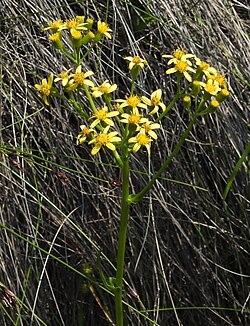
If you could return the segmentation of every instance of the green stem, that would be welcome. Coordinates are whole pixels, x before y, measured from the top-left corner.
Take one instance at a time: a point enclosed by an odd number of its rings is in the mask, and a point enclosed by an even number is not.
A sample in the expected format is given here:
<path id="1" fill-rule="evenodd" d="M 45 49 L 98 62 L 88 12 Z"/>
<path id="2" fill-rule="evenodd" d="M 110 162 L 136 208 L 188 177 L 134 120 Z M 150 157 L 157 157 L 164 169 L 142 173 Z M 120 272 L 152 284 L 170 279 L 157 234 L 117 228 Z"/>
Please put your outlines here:
<path id="1" fill-rule="evenodd" d="M 193 117 L 187 128 L 180 139 L 170 156 L 166 160 L 158 171 L 152 178 L 148 183 L 138 194 L 130 196 L 130 202 L 134 204 L 138 203 L 152 187 L 154 183 L 161 175 L 166 169 L 172 160 L 178 153 L 182 145 L 185 141 L 193 126 L 198 116 L 197 112 Z"/>
<path id="2" fill-rule="evenodd" d="M 123 175 L 122 198 L 121 211 L 121 215 L 119 231 L 118 246 L 117 262 L 116 283 L 115 301 L 116 319 L 116 326 L 123 326 L 123 317 L 122 294 L 123 278 L 124 266 L 124 262 L 126 243 L 126 239 L 127 227 L 129 215 L 130 204 L 129 200 L 129 165 L 128 152 L 126 151 L 124 158 L 122 171 Z"/>
<path id="3" fill-rule="evenodd" d="M 87 85 L 84 84 L 84 86 L 83 84 L 84 90 L 90 104 L 92 110 L 95 114 L 97 111 L 97 110 L 94 102 L 92 96 L 91 96 Z"/>
<path id="4" fill-rule="evenodd" d="M 76 59 L 64 48 L 61 49 L 61 50 L 66 57 L 70 59 L 73 63 L 78 64 Z"/>

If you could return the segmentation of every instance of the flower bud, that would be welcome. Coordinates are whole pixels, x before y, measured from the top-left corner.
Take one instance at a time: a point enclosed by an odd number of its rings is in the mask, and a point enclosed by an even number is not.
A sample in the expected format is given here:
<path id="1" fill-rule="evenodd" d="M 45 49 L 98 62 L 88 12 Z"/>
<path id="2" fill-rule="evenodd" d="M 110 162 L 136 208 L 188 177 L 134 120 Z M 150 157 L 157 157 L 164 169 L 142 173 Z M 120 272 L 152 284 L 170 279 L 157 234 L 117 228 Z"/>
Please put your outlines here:
<path id="1" fill-rule="evenodd" d="M 226 89 L 222 89 L 220 93 L 216 96 L 216 100 L 220 103 L 225 100 L 225 98 L 229 96 L 230 94 L 230 92 L 225 88 Z"/>
<path id="2" fill-rule="evenodd" d="M 183 104 L 184 108 L 189 110 L 191 106 L 191 97 L 187 95 L 183 97 Z"/>

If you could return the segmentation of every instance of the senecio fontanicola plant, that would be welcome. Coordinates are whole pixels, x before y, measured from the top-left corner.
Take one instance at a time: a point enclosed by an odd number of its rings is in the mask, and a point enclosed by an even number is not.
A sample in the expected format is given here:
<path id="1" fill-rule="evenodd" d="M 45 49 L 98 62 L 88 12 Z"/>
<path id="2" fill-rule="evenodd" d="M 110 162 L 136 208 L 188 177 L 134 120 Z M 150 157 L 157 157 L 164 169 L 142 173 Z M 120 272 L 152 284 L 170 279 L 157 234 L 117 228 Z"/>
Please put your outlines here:
<path id="1" fill-rule="evenodd" d="M 126 234 L 131 205 L 137 204 L 149 191 L 155 182 L 166 169 L 169 164 L 178 153 L 196 121 L 199 117 L 215 112 L 229 94 L 224 76 L 206 62 L 198 58 L 195 54 L 187 53 L 179 47 L 170 54 L 161 55 L 166 61 L 166 73 L 176 79 L 176 92 L 169 104 L 164 102 L 164 89 L 152 89 L 151 95 L 140 94 L 136 88 L 136 81 L 142 70 L 147 68 L 150 63 L 139 56 L 128 56 L 124 58 L 128 64 L 128 71 L 131 77 L 131 87 L 130 92 L 124 99 L 117 96 L 119 88 L 109 80 L 102 81 L 97 85 L 91 80 L 94 71 L 85 71 L 82 63 L 98 42 L 102 42 L 104 38 L 112 39 L 112 31 L 106 23 L 99 21 L 95 23 L 93 19 L 78 16 L 69 20 L 64 21 L 60 20 L 50 22 L 43 30 L 49 32 L 49 38 L 53 45 L 69 59 L 71 64 L 67 71 L 62 71 L 54 78 L 53 74 L 42 80 L 41 84 L 36 84 L 35 88 L 39 91 L 45 104 L 49 106 L 49 99 L 54 96 L 58 96 L 72 104 L 82 122 L 76 141 L 77 145 L 90 146 L 92 156 L 106 149 L 112 153 L 117 166 L 122 170 L 122 189 L 121 210 L 118 240 L 118 249 L 116 261 L 116 275 L 112 278 L 107 278 L 100 272 L 103 284 L 115 296 L 116 326 L 123 326 L 123 281 Z M 160 123 L 175 104 L 188 111 L 190 122 L 177 143 L 174 149 L 158 171 L 138 193 L 133 193 L 130 186 L 130 162 L 135 156 L 146 150 L 150 156 L 152 143 L 158 139 L 157 134 L 162 132 Z M 82 97 L 87 97 L 89 105 L 83 105 Z M 70 46 L 66 45 L 65 39 Z"/>

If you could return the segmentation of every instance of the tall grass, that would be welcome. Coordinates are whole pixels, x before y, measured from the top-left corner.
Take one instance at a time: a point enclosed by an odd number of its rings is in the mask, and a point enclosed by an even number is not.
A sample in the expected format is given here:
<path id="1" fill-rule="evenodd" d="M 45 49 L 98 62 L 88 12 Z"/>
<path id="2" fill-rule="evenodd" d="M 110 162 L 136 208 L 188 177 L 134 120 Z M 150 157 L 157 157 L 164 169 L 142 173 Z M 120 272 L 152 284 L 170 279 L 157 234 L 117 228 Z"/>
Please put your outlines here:
<path id="1" fill-rule="evenodd" d="M 175 85 L 163 77 L 167 66 L 161 55 L 180 46 L 206 60 L 226 74 L 232 94 L 229 100 L 214 114 L 201 119 L 167 172 L 141 204 L 133 207 L 129 224 L 126 256 L 125 283 L 127 325 L 149 325 L 147 317 L 157 325 L 249 325 L 249 238 L 249 165 L 246 158 L 234 179 L 225 203 L 223 193 L 236 164 L 249 143 L 249 59 L 249 6 L 247 1 L 226 1 L 218 0 L 197 2 L 181 1 L 74 1 L 16 1 L 2 0 L 0 23 L 1 42 L 0 47 L 1 61 L 0 150 L 1 154 L 0 181 L 0 281 L 17 296 L 18 303 L 11 309 L 1 306 L 0 325 L 110 325 L 114 315 L 112 296 L 99 285 L 101 281 L 98 257 L 104 274 L 113 277 L 117 244 L 117 234 L 121 189 L 113 183 L 120 180 L 119 171 L 110 162 L 109 154 L 103 152 L 95 162 L 86 147 L 76 147 L 75 142 L 81 122 L 72 112 L 72 107 L 63 107 L 59 99 L 53 99 L 51 107 L 44 107 L 33 86 L 42 77 L 68 68 L 68 63 L 50 44 L 41 29 L 49 20 L 69 18 L 76 15 L 84 15 L 107 20 L 114 32 L 110 56 L 110 44 L 104 43 L 85 60 L 86 68 L 97 72 L 98 77 L 116 82 L 125 95 L 128 91 L 129 79 L 124 73 L 124 55 L 139 53 L 151 63 L 138 82 L 138 87 L 145 85 L 149 92 L 160 87 L 165 90 L 165 102 L 171 99 Z M 188 118 L 182 108 L 176 105 L 163 126 L 164 130 L 157 143 L 149 164 L 143 155 L 133 163 L 133 187 L 138 190 L 148 179 L 148 175 L 156 171 L 171 151 L 187 123 Z M 91 266 L 93 272 L 89 274 L 87 266 Z"/>

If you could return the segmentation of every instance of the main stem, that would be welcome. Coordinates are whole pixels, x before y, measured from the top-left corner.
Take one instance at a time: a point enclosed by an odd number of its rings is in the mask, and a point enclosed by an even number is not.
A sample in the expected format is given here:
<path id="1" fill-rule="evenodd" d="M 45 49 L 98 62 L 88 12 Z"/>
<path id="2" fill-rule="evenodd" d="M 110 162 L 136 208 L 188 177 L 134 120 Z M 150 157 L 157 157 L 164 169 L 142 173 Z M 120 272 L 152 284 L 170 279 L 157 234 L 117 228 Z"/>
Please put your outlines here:
<path id="1" fill-rule="evenodd" d="M 123 326 L 123 315 L 122 296 L 123 278 L 124 266 L 124 262 L 126 243 L 127 223 L 128 225 L 129 212 L 130 204 L 128 199 L 129 197 L 129 161 L 127 153 L 126 153 L 124 158 L 122 171 L 123 175 L 122 197 L 121 212 L 120 224 L 119 228 L 118 247 L 117 261 L 116 284 L 115 300 L 116 318 L 116 326 Z"/>

